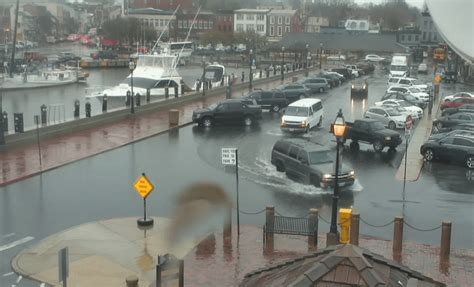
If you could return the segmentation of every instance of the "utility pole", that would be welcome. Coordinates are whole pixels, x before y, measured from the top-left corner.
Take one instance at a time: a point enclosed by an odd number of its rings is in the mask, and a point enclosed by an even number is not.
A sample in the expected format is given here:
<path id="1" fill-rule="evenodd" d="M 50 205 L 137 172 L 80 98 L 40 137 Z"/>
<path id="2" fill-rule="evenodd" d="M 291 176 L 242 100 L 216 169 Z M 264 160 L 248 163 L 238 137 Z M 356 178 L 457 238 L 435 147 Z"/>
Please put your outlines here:
<path id="1" fill-rule="evenodd" d="M 11 78 L 13 77 L 13 73 L 15 54 L 16 45 L 17 29 L 18 22 L 19 6 L 19 0 L 17 0 L 16 3 L 14 30 L 13 34 L 12 47 L 12 52 L 10 65 L 9 70 L 10 79 Z"/>

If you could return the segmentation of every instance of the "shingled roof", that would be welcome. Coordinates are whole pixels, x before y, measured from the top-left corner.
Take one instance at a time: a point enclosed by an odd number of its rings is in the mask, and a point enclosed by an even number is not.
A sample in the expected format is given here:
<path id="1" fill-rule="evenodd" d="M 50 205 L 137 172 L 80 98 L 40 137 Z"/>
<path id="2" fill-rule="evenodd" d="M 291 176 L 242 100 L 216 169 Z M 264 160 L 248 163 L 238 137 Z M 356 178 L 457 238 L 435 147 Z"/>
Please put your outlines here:
<path id="1" fill-rule="evenodd" d="M 405 52 L 405 48 L 398 44 L 395 34 L 385 34 L 381 33 L 373 34 L 369 33 L 357 34 L 352 34 L 348 33 L 342 34 L 307 33 L 289 33 L 284 36 L 282 40 L 270 47 L 279 50 L 283 46 L 290 50 L 296 48 L 304 48 L 307 43 L 312 51 L 316 51 L 320 48 L 320 44 L 322 44 L 324 49 L 347 51 L 352 51 L 377 52 L 382 53 Z"/>
<path id="2" fill-rule="evenodd" d="M 295 287 L 318 286 L 395 286 L 399 287 L 403 286 L 412 287 L 418 286 L 429 287 L 445 286 L 445 284 L 438 282 L 394 261 L 373 253 L 365 249 L 352 245 L 351 244 L 332 246 L 318 251 L 314 253 L 249 273 L 245 277 L 239 286 L 291 286 Z"/>

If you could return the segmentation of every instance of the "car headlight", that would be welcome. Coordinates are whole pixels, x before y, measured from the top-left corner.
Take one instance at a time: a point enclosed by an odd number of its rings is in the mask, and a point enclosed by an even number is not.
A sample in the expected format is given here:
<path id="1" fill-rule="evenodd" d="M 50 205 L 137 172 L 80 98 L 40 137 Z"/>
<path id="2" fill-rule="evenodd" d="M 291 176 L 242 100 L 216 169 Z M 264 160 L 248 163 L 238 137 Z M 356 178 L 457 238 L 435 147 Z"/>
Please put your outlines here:
<path id="1" fill-rule="evenodd" d="M 350 176 L 354 177 L 355 175 L 355 171 L 353 170 L 352 169 L 349 173 Z"/>
<path id="2" fill-rule="evenodd" d="M 326 181 L 332 178 L 332 175 L 330 174 L 324 174 L 323 176 L 323 180 L 327 180 Z"/>
<path id="3" fill-rule="evenodd" d="M 352 85 L 351 88 L 354 89 L 354 85 Z"/>
<path id="4" fill-rule="evenodd" d="M 385 137 L 386 142 L 387 141 L 390 141 L 392 139 L 390 138 L 392 137 L 389 136 Z"/>
<path id="5" fill-rule="evenodd" d="M 307 125 L 307 121 L 305 120 L 301 122 L 301 125 L 306 126 Z"/>

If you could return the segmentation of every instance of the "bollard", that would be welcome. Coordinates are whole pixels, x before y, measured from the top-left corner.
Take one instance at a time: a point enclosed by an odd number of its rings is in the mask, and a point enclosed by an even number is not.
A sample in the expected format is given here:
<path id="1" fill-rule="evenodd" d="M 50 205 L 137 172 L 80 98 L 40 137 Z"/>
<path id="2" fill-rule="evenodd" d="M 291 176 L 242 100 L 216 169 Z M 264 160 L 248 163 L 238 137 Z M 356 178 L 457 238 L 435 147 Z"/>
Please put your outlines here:
<path id="1" fill-rule="evenodd" d="M 451 235 L 451 231 L 452 223 L 448 221 L 442 221 L 441 238 L 440 259 L 440 264 L 445 264 L 449 262 L 450 256 Z"/>
<path id="2" fill-rule="evenodd" d="M 79 118 L 80 114 L 80 101 L 76 99 L 74 102 L 74 118 Z"/>
<path id="3" fill-rule="evenodd" d="M 275 210 L 274 206 L 267 206 L 265 216 L 266 214 L 265 229 L 265 236 L 264 240 L 265 244 L 265 249 L 271 252 L 273 251 L 274 243 L 274 233 L 273 235 L 275 216 Z"/>
<path id="4" fill-rule="evenodd" d="M 6 133 L 8 132 L 8 113 L 5 111 L 4 110 L 2 114 L 3 124 L 3 132 Z"/>
<path id="5" fill-rule="evenodd" d="M 267 79 L 270 75 L 270 71 L 268 68 L 266 71 L 266 77 Z"/>
<path id="6" fill-rule="evenodd" d="M 167 87 L 165 87 L 165 98 L 168 98 L 169 96 L 169 88 Z"/>
<path id="7" fill-rule="evenodd" d="M 309 235 L 308 236 L 308 251 L 313 251 L 317 250 L 318 236 L 318 209 L 314 208 L 310 208 L 309 211 L 308 226 L 311 234 Z"/>
<path id="8" fill-rule="evenodd" d="M 136 93 L 135 98 L 136 106 L 140 106 L 141 104 L 141 98 L 139 93 Z"/>
<path id="9" fill-rule="evenodd" d="M 131 100 L 131 92 L 129 91 L 127 91 L 126 94 L 125 102 L 126 106 L 130 106 Z"/>
<path id="10" fill-rule="evenodd" d="M 149 103 L 150 103 L 151 99 L 151 96 L 150 89 L 147 89 L 146 94 L 146 102 Z"/>
<path id="11" fill-rule="evenodd" d="M 169 109 L 169 125 L 172 126 L 177 126 L 179 123 L 179 110 L 175 109 L 171 109 L 170 111 Z"/>
<path id="12" fill-rule="evenodd" d="M 14 129 L 15 133 L 23 133 L 24 131 L 23 113 L 14 113 Z"/>
<path id="13" fill-rule="evenodd" d="M 360 214 L 357 212 L 355 212 L 353 211 L 351 219 L 350 238 L 350 244 L 358 246 L 359 244 L 359 232 Z"/>
<path id="14" fill-rule="evenodd" d="M 184 287 L 184 260 L 179 260 L 179 264 L 178 269 L 179 269 L 178 282 L 178 287 Z"/>
<path id="15" fill-rule="evenodd" d="M 139 280 L 137 276 L 135 275 L 131 275 L 126 278 L 126 287 L 136 287 L 140 286 L 138 284 Z"/>
<path id="16" fill-rule="evenodd" d="M 104 93 L 102 104 L 102 112 L 107 112 L 107 110 L 108 96 L 105 94 Z"/>
<path id="17" fill-rule="evenodd" d="M 43 106 L 42 104 L 40 108 L 41 114 L 40 112 L 41 118 L 41 123 L 42 125 L 46 125 L 47 121 L 47 107 L 44 103 Z"/>
<path id="18" fill-rule="evenodd" d="M 262 76 L 262 72 L 263 73 L 262 69 L 260 69 L 259 73 L 259 77 L 261 80 Z"/>
<path id="19" fill-rule="evenodd" d="M 183 80 L 180 81 L 181 91 L 181 96 L 184 96 L 185 92 L 185 84 Z"/>
<path id="20" fill-rule="evenodd" d="M 241 78 L 241 82 L 244 82 L 245 78 L 245 73 L 246 72 L 242 71 Z"/>
<path id="21" fill-rule="evenodd" d="M 91 116 L 91 103 L 87 102 L 85 105 L 85 113 L 87 118 L 90 118 Z"/>
<path id="22" fill-rule="evenodd" d="M 393 253 L 393 257 L 395 261 L 400 261 L 401 259 L 402 250 L 403 244 L 403 231 L 404 221 L 403 217 L 399 216 L 396 216 L 394 222 L 394 228 L 393 243 L 393 247 L 392 249 Z"/>
<path id="23" fill-rule="evenodd" d="M 232 233 L 232 208 L 227 208 L 226 216 L 224 220 L 224 226 L 223 230 L 224 239 L 229 238 L 231 237 Z"/>
<path id="24" fill-rule="evenodd" d="M 232 86 L 227 86 L 226 89 L 226 99 L 230 99 L 232 96 Z"/>
<path id="25" fill-rule="evenodd" d="M 339 242 L 345 244 L 349 243 L 350 239 L 351 218 L 352 213 L 352 209 L 348 209 L 340 208 L 339 211 L 339 224 L 341 228 L 341 230 Z"/>
<path id="26" fill-rule="evenodd" d="M 176 86 L 174 88 L 174 97 L 177 98 L 178 98 L 179 94 L 178 95 L 179 89 L 178 88 L 180 87 Z"/>

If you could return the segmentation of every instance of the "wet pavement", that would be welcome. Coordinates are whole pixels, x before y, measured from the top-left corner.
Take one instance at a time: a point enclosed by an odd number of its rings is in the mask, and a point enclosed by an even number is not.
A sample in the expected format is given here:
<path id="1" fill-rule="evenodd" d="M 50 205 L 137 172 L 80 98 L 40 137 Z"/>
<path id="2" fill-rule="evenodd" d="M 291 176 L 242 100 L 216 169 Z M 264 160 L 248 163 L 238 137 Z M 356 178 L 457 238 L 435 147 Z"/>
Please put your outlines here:
<path id="1" fill-rule="evenodd" d="M 64 138 L 51 142 L 50 159 L 55 158 L 57 163 L 83 149 L 81 156 L 99 154 L 0 188 L 0 245 L 18 241 L 23 242 L 1 252 L 0 274 L 10 274 L 9 260 L 19 251 L 45 237 L 77 224 L 107 218 L 136 216 L 141 213 L 141 203 L 131 186 L 141 172 L 145 172 L 158 188 L 149 198 L 149 212 L 154 216 L 168 216 L 175 208 L 176 197 L 185 186 L 197 181 L 212 181 L 223 185 L 231 197 L 235 199 L 235 173 L 221 166 L 220 151 L 222 147 L 239 147 L 241 224 L 263 225 L 263 216 L 250 214 L 260 211 L 267 205 L 274 205 L 281 214 L 291 216 L 304 215 L 309 208 L 316 207 L 327 222 L 330 217 L 331 192 L 295 182 L 275 170 L 270 163 L 271 147 L 277 139 L 288 136 L 281 133 L 278 127 L 280 116 L 265 112 L 262 122 L 254 128 L 241 127 L 204 129 L 194 126 L 188 126 L 148 138 L 147 129 L 153 134 L 168 127 L 167 112 L 149 114 L 152 119 L 128 120 L 103 135 L 107 127 L 79 134 L 70 140 Z M 357 180 L 355 185 L 341 193 L 340 207 L 354 207 L 362 214 L 361 233 L 391 239 L 392 227 L 375 227 L 389 222 L 402 213 L 407 222 L 418 229 L 434 229 L 445 219 L 453 222 L 452 248 L 474 249 L 473 173 L 463 167 L 441 163 L 425 165 L 418 180 L 407 183 L 406 200 L 402 201 L 402 182 L 395 178 L 405 150 L 400 146 L 395 153 L 374 153 L 371 146 L 361 144 L 361 151 L 354 153 L 347 148 L 343 150 L 343 160 L 356 170 Z M 337 110 L 342 108 L 347 120 L 361 117 L 364 108 L 381 98 L 386 87 L 386 75 L 376 75 L 370 78 L 369 103 L 349 102 L 349 84 L 315 96 L 322 98 L 325 111 L 323 128 L 314 130 L 302 137 L 328 144 L 334 151 L 335 145 L 327 127 L 334 120 Z M 9 172 L 16 176 L 31 165 L 38 167 L 36 145 L 32 145 L 30 153 L 22 153 L 19 148 L 9 160 Z M 406 227 L 404 235 L 406 241 L 439 245 L 439 229 L 432 231 L 419 231 Z M 462 86 L 442 86 L 442 93 L 464 90 Z M 0 277 L 0 285 L 13 283 L 17 276 Z M 189 119 L 192 108 L 183 108 L 181 115 Z M 328 224 L 320 220 L 320 233 L 328 231 Z M 145 139 L 129 145 L 125 144 L 131 139 Z M 120 147 L 108 152 L 100 152 L 114 147 Z M 54 160 L 49 163 L 54 167 Z"/>

